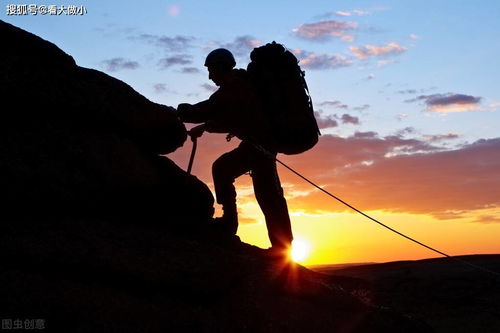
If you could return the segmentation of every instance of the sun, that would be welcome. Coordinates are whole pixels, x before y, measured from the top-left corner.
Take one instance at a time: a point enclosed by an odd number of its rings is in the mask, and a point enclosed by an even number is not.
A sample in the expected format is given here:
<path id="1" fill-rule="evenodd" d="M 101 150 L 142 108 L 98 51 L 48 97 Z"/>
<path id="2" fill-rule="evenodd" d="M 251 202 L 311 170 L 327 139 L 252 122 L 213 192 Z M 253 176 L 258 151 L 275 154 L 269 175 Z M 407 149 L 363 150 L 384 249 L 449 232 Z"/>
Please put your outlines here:
<path id="1" fill-rule="evenodd" d="M 292 260 L 296 262 L 302 262 L 306 259 L 308 258 L 310 251 L 310 247 L 309 243 L 301 239 L 294 239 L 292 243 L 291 256 Z"/>

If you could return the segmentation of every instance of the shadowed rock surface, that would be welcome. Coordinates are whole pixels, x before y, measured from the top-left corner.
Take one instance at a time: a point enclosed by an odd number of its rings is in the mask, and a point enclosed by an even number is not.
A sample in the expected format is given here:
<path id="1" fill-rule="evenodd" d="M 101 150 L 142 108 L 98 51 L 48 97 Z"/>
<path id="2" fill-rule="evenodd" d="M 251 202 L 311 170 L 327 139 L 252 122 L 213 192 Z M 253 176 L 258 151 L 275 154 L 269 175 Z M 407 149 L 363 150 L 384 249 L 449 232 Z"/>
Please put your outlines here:
<path id="1" fill-rule="evenodd" d="M 365 304 L 363 298 L 347 291 L 324 276 L 297 265 L 285 265 L 269 258 L 264 250 L 216 235 L 206 227 L 213 212 L 213 198 L 207 186 L 158 154 L 172 152 L 186 140 L 185 129 L 167 107 L 150 102 L 124 83 L 98 71 L 77 67 L 72 58 L 50 43 L 4 22 L 0 22 L 0 39 L 8 47 L 0 55 L 0 74 L 2 111 L 0 156 L 1 188 L 3 195 L 0 229 L 0 318 L 5 319 L 45 319 L 46 331 L 71 332 L 240 332 L 430 332 L 425 324 L 394 312 Z"/>
<path id="2" fill-rule="evenodd" d="M 0 54 L 0 75 L 2 114 L 0 129 L 0 171 L 2 176 L 1 189 L 4 198 L 2 214 L 15 215 L 70 215 L 93 214 L 97 211 L 102 215 L 136 217 L 148 214 L 153 218 L 161 215 L 164 223 L 175 223 L 174 215 L 183 216 L 183 223 L 198 223 L 212 214 L 213 198 L 208 188 L 194 177 L 188 175 L 167 158 L 158 156 L 158 153 L 168 153 L 183 145 L 187 137 L 184 125 L 176 118 L 168 107 L 151 102 L 124 83 L 99 71 L 78 67 L 71 57 L 52 44 L 6 23 L 0 22 L 0 38 L 7 47 Z"/>

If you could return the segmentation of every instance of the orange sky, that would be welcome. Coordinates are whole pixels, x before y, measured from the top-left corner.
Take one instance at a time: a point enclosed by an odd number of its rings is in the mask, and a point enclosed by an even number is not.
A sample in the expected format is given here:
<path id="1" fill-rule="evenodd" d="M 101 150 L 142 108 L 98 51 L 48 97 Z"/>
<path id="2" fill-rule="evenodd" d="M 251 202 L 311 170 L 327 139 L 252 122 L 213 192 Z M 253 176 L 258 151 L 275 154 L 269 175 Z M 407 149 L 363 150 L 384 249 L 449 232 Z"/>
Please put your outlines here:
<path id="1" fill-rule="evenodd" d="M 500 151 L 500 139 L 482 140 L 454 150 L 444 150 L 427 141 L 414 139 L 404 139 L 398 136 L 380 137 L 375 133 L 367 132 L 344 138 L 324 134 L 316 147 L 306 153 L 295 156 L 278 155 L 280 159 L 327 190 L 392 227 L 448 254 L 496 253 L 500 252 Z M 280 166 L 279 173 L 288 203 L 295 237 L 309 243 L 311 250 L 310 256 L 303 263 L 307 265 L 352 262 L 377 262 L 434 257 L 438 255 L 390 232 L 365 218 L 354 213 Z M 250 177 L 244 175 L 237 180 L 240 221 L 239 234 L 243 241 L 265 248 L 269 246 L 264 220 L 253 194 Z M 211 164 L 221 154 L 237 145 L 237 139 L 227 144 L 223 135 L 205 134 L 200 140 L 193 170 L 193 174 L 212 188 Z M 168 156 L 186 169 L 192 142 L 187 141 L 182 149 Z"/>

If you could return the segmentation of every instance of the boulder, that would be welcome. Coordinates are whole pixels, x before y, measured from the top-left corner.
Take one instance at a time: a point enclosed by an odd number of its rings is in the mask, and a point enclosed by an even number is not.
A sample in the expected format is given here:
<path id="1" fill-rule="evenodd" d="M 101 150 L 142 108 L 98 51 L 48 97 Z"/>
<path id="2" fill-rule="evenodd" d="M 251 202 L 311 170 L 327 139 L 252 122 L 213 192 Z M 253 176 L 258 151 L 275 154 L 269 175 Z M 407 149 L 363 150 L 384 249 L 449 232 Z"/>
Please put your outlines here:
<path id="1" fill-rule="evenodd" d="M 3 214 L 18 218 L 29 216 L 41 217 L 58 216 L 105 215 L 117 218 L 137 219 L 149 221 L 160 216 L 161 223 L 182 224 L 186 226 L 191 223 L 198 224 L 209 219 L 213 212 L 213 197 L 206 185 L 186 173 L 161 154 L 167 154 L 182 146 L 187 137 L 185 126 L 176 117 L 173 108 L 151 102 L 122 81 L 96 70 L 79 67 L 72 58 L 53 44 L 0 20 L 0 38 L 8 47 L 0 55 L 0 95 L 2 106 L 2 121 L 0 127 L 0 171 L 2 175 Z"/>

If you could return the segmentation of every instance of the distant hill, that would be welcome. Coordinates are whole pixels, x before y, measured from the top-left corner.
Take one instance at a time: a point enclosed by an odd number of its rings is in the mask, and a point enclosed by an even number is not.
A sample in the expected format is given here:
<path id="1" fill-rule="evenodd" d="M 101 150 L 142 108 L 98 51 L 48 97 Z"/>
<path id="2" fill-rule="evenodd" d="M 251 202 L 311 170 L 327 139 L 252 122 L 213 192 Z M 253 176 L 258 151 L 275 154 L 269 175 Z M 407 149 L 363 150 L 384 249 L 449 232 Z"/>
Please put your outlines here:
<path id="1" fill-rule="evenodd" d="M 500 332 L 500 277 L 488 274 L 447 258 L 436 258 L 413 261 L 401 261 L 376 264 L 349 265 L 341 268 L 337 265 L 326 265 L 314 267 L 314 270 L 330 276 L 331 282 L 342 285 L 345 289 L 358 294 L 364 295 L 368 302 L 376 306 L 385 306 L 411 315 L 428 323 L 438 332 Z M 460 259 L 496 272 L 500 272 L 500 255 L 471 255 L 456 257 Z"/>

